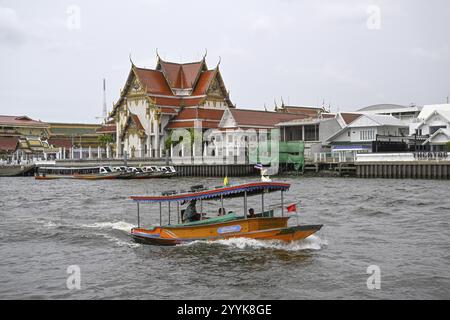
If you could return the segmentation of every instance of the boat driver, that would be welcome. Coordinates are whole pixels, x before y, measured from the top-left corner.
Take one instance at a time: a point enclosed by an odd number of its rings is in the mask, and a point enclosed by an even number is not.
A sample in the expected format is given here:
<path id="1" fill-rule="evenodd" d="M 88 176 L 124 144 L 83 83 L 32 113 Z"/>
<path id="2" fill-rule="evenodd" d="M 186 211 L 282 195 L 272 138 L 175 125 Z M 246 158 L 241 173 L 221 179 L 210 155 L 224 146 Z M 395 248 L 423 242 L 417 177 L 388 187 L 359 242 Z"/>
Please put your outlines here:
<path id="1" fill-rule="evenodd" d="M 184 212 L 183 218 L 188 222 L 196 221 L 200 220 L 200 215 L 201 214 L 197 213 L 196 206 L 196 200 L 191 200 Z"/>
<path id="2" fill-rule="evenodd" d="M 253 208 L 250 208 L 248 214 L 248 218 L 255 218 L 256 216 Z"/>

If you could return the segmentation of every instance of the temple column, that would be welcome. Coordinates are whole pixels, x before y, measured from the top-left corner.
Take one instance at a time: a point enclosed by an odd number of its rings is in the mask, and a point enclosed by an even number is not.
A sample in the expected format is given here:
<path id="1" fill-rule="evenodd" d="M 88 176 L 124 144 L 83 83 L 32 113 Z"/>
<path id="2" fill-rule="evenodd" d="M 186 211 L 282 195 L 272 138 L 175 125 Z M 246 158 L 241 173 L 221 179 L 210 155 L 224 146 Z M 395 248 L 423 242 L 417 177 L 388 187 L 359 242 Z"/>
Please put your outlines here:
<path id="1" fill-rule="evenodd" d="M 121 143 L 120 139 L 121 135 L 120 132 L 119 123 L 117 120 L 116 125 L 116 158 L 119 158 L 120 154 L 119 155 L 120 149 L 120 143 Z"/>
<path id="2" fill-rule="evenodd" d="M 155 133 L 156 131 L 155 140 L 155 156 L 156 158 L 160 157 L 160 154 L 158 154 L 160 149 L 160 135 L 159 120 L 155 120 Z"/>
<path id="3" fill-rule="evenodd" d="M 71 150 L 71 159 L 74 159 L 74 147 L 72 146 L 70 150 Z"/>
<path id="4" fill-rule="evenodd" d="M 92 157 L 92 150 L 90 145 L 88 148 L 88 158 L 91 159 Z"/>
<path id="5" fill-rule="evenodd" d="M 147 141 L 147 152 L 146 156 L 149 157 L 151 157 L 151 134 L 152 133 L 148 134 Z"/>
<path id="6" fill-rule="evenodd" d="M 109 160 L 110 156 L 110 146 L 108 145 L 106 145 L 106 158 L 108 158 Z"/>

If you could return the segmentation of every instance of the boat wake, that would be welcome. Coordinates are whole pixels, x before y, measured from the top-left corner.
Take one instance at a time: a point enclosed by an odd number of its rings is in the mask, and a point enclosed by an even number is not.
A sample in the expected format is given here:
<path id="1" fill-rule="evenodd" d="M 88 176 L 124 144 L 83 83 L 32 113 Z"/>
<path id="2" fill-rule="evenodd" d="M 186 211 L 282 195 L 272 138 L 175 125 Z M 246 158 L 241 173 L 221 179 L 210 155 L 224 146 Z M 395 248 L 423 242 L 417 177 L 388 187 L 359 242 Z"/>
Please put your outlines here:
<path id="1" fill-rule="evenodd" d="M 99 222 L 88 224 L 80 225 L 84 228 L 89 228 L 103 230 L 107 231 L 110 230 L 114 231 L 115 230 L 126 233 L 128 236 L 132 228 L 135 227 L 134 225 L 123 221 L 119 221 L 117 222 Z M 141 245 L 130 240 L 125 240 L 108 233 L 100 232 L 95 234 L 102 236 L 108 240 L 114 242 L 116 246 L 121 247 L 126 246 L 132 248 L 140 247 Z"/>
<path id="2" fill-rule="evenodd" d="M 80 225 L 85 228 L 104 229 L 110 229 L 123 231 L 127 233 L 130 233 L 131 229 L 136 226 L 134 225 L 123 221 L 120 221 L 116 222 L 97 222 L 92 224 L 88 224 Z"/>
<path id="3" fill-rule="evenodd" d="M 270 249 L 290 251 L 317 250 L 321 249 L 328 244 L 327 241 L 323 240 L 316 235 L 312 235 L 305 239 L 288 243 L 282 241 L 274 240 L 258 240 L 247 238 L 235 238 L 211 241 L 195 241 L 184 245 L 190 246 L 198 244 L 221 245 L 241 249 Z"/>

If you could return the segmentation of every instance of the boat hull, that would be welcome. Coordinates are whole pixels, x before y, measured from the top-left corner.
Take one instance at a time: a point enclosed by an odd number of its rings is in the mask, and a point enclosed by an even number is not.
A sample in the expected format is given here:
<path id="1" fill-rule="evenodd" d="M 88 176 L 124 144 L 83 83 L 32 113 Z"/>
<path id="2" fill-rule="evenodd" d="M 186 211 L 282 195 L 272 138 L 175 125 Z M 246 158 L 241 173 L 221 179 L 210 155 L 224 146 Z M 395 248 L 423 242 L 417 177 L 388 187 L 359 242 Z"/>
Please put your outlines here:
<path id="1" fill-rule="evenodd" d="M 119 177 L 121 173 L 113 173 L 109 174 L 84 174 L 62 175 L 53 175 L 49 174 L 45 175 L 36 175 L 35 178 L 37 180 L 44 180 L 65 179 L 70 179 L 91 180 L 98 180 L 111 179 L 115 179 Z"/>
<path id="2" fill-rule="evenodd" d="M 254 232 L 226 235 L 213 237 L 193 238 L 164 238 L 146 234 L 136 231 L 132 232 L 132 236 L 135 242 L 144 244 L 166 246 L 171 246 L 188 243 L 195 241 L 214 241 L 235 238 L 246 238 L 258 240 L 276 240 L 286 242 L 298 241 L 304 239 L 320 230 L 323 225 L 305 225 L 301 226 L 295 226 L 291 227 L 267 230 L 262 230 Z"/>
<path id="3" fill-rule="evenodd" d="M 175 245 L 200 240 L 207 241 L 211 241 L 234 238 L 249 238 L 259 240 L 278 240 L 287 242 L 299 240 L 306 238 L 321 229 L 322 225 L 308 225 L 287 227 L 287 223 L 288 217 L 277 217 L 275 218 L 264 218 L 242 219 L 221 223 L 208 224 L 197 226 L 175 227 L 166 226 L 162 227 L 155 227 L 151 229 L 135 228 L 131 229 L 131 235 L 136 242 L 157 245 Z"/>

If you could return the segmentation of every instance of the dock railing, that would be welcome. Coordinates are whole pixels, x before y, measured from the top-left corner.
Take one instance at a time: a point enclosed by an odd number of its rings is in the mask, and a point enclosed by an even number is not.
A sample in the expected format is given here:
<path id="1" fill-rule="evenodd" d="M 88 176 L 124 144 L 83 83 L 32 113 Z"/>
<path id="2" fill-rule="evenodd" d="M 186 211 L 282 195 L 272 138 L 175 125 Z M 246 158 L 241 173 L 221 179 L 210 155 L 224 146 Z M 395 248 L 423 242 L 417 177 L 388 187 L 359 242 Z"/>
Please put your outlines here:
<path id="1" fill-rule="evenodd" d="M 354 152 L 322 152 L 320 153 L 315 153 L 313 154 L 313 158 L 311 160 L 315 163 L 351 163 L 355 162 L 356 158 L 356 153 Z"/>

